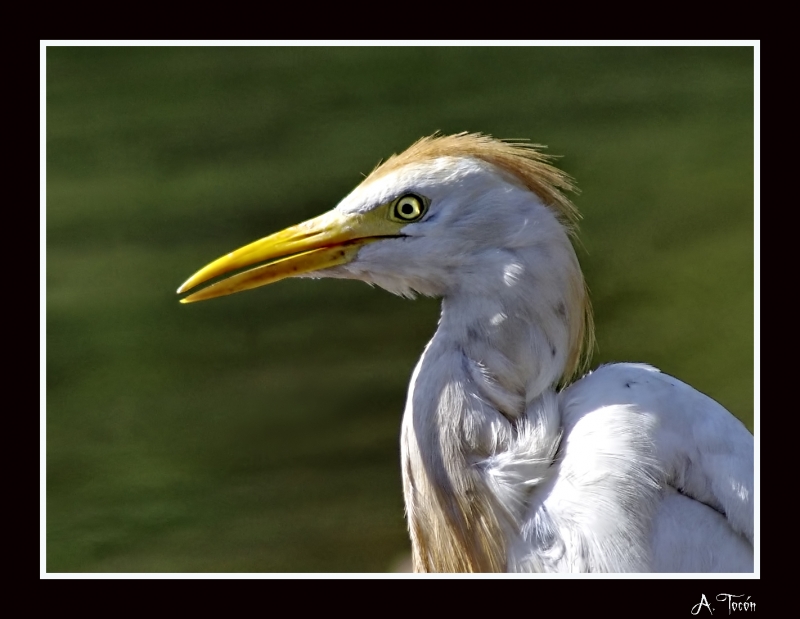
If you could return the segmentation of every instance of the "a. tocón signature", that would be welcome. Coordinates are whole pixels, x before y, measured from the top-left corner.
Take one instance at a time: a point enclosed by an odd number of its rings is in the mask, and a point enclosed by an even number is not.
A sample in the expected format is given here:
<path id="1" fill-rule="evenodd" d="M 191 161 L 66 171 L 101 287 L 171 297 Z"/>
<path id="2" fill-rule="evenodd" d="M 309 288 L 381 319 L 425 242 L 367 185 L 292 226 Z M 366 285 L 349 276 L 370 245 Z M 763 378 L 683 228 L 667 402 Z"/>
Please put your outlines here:
<path id="1" fill-rule="evenodd" d="M 721 593 L 716 595 L 716 601 L 721 602 L 727 602 L 727 607 L 729 615 L 735 612 L 743 611 L 748 612 L 755 611 L 756 607 L 756 602 L 751 600 L 751 596 L 744 594 L 739 595 L 727 593 Z M 712 616 L 714 611 L 707 599 L 705 594 L 701 594 L 701 600 L 697 604 L 693 606 L 691 611 L 692 615 L 697 615 L 705 608 Z"/>

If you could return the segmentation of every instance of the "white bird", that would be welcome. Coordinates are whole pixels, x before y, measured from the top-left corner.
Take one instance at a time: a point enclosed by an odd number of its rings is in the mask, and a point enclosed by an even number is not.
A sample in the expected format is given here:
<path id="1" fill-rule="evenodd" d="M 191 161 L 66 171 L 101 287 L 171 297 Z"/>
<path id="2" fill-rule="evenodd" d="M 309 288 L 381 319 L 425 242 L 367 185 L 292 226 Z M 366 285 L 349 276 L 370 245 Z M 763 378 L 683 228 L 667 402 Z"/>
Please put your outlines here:
<path id="1" fill-rule="evenodd" d="M 415 572 L 752 572 L 754 568 L 754 439 L 742 423 L 711 398 L 646 364 L 608 364 L 569 384 L 582 371 L 593 341 L 592 317 L 585 282 L 570 238 L 579 214 L 561 191 L 573 189 L 570 178 L 551 165 L 536 146 L 498 140 L 479 133 L 425 137 L 380 165 L 332 211 L 262 239 L 218 259 L 196 273 L 177 292 L 182 293 L 217 276 L 259 264 L 181 299 L 188 303 L 252 288 L 292 276 L 360 279 L 402 296 L 421 294 L 443 298 L 440 324 L 412 374 L 401 432 L 402 478 Z"/>

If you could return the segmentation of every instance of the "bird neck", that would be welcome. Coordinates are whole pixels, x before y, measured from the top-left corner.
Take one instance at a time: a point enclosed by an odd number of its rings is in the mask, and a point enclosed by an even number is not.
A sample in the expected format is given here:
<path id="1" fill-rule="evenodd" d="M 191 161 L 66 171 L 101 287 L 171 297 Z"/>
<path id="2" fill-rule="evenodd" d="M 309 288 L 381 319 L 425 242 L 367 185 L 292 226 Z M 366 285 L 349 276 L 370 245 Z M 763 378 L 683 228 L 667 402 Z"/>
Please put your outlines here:
<path id="1" fill-rule="evenodd" d="M 558 382 L 563 375 L 571 352 L 570 331 L 565 309 L 567 300 L 558 295 L 547 295 L 537 298 L 527 292 L 498 288 L 479 292 L 457 292 L 443 299 L 440 325 L 435 337 L 462 349 L 464 355 L 481 366 L 483 373 L 507 392 L 529 401 Z M 535 290 L 533 281 L 529 287 L 518 281 L 517 285 L 524 290 Z M 536 279 L 528 273 L 519 273 L 518 279 Z"/>
<path id="2" fill-rule="evenodd" d="M 541 278 L 523 268 L 513 272 L 513 286 L 474 285 L 469 294 L 456 291 L 444 298 L 439 328 L 423 354 L 412 378 L 402 430 L 402 462 L 405 500 L 412 542 L 415 571 L 460 572 L 505 571 L 509 541 L 518 533 L 523 501 L 499 491 L 488 465 L 515 442 L 520 421 L 536 427 L 543 440 L 528 457 L 549 462 L 558 440 L 559 424 L 554 386 L 563 374 L 569 354 L 570 332 L 565 296 L 543 288 Z M 539 302 L 529 293 L 539 279 Z M 521 259 L 508 264 L 524 264 Z"/>

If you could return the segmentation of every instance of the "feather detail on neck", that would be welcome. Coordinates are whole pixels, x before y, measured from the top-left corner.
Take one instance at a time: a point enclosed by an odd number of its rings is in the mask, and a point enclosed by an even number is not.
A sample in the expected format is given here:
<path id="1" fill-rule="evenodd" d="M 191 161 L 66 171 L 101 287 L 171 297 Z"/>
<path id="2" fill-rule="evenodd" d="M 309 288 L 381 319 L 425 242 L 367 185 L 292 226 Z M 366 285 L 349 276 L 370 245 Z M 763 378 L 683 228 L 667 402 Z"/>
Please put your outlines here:
<path id="1" fill-rule="evenodd" d="M 445 299 L 439 330 L 426 349 L 412 378 L 401 438 L 404 492 L 412 544 L 415 571 L 454 572 L 498 572 L 507 570 L 508 544 L 518 537 L 525 504 L 532 489 L 545 478 L 560 441 L 560 423 L 554 384 L 562 373 L 565 354 L 551 354 L 553 346 L 565 346 L 569 333 L 556 310 L 551 320 L 530 321 L 526 315 L 516 315 L 492 322 L 493 304 L 473 301 L 463 305 L 458 299 Z M 506 336 L 508 327 L 518 334 L 522 325 L 527 336 L 521 341 Z"/>

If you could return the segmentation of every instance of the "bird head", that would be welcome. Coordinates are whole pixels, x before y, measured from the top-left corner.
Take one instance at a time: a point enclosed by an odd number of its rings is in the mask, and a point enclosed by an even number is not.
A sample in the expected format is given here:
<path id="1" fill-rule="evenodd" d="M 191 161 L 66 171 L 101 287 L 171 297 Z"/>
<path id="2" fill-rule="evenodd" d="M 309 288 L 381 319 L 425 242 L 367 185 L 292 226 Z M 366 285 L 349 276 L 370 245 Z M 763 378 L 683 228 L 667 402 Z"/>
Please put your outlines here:
<path id="1" fill-rule="evenodd" d="M 566 291 L 564 301 L 549 299 L 551 307 L 559 306 L 575 326 L 575 339 L 582 340 L 590 316 L 582 275 L 569 238 L 579 214 L 562 192 L 573 188 L 568 176 L 551 165 L 536 145 L 498 140 L 481 134 L 463 134 L 427 136 L 380 165 L 330 212 L 256 241 L 219 258 L 194 274 L 177 290 L 180 294 L 220 276 L 229 276 L 182 299 L 183 303 L 205 300 L 269 284 L 287 277 L 327 277 L 359 279 L 404 296 L 419 294 L 438 296 L 508 293 L 527 275 L 538 281 L 543 295 L 551 288 Z"/>

